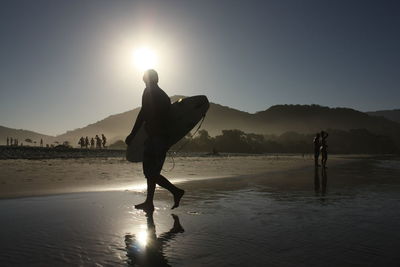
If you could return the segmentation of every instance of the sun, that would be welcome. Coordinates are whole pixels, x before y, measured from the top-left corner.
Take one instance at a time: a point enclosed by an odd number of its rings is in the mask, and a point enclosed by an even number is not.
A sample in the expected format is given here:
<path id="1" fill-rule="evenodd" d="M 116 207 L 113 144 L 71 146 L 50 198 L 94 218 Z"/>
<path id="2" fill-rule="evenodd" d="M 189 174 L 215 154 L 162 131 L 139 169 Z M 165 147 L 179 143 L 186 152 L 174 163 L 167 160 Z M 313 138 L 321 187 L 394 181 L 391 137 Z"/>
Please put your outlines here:
<path id="1" fill-rule="evenodd" d="M 142 47 L 134 51 L 133 56 L 133 62 L 134 64 L 139 70 L 144 71 L 148 69 L 152 69 L 156 67 L 157 63 L 157 57 L 155 52 L 151 49 L 146 47 Z"/>

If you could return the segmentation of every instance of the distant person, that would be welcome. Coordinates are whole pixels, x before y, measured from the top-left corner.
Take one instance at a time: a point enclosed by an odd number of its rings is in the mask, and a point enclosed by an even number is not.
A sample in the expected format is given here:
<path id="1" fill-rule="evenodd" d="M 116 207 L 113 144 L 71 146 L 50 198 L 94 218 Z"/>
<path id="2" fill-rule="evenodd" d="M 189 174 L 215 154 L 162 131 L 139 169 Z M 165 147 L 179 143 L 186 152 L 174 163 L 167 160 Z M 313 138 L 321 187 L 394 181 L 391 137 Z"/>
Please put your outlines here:
<path id="1" fill-rule="evenodd" d="M 13 139 L 14 138 L 10 137 L 10 146 L 13 146 L 14 144 Z"/>
<path id="2" fill-rule="evenodd" d="M 107 140 L 104 134 L 102 134 L 102 145 L 104 149 L 107 141 Z"/>
<path id="3" fill-rule="evenodd" d="M 83 138 L 82 136 L 79 140 L 78 144 L 80 145 L 81 149 L 84 148 L 85 144 L 84 136 Z"/>
<path id="4" fill-rule="evenodd" d="M 154 70 L 147 70 L 143 76 L 143 80 L 146 86 L 142 96 L 142 106 L 131 133 L 126 138 L 125 142 L 129 145 L 131 141 L 136 135 L 143 124 L 148 137 L 145 142 L 143 156 L 143 170 L 144 174 L 147 179 L 147 196 L 145 202 L 134 206 L 137 209 L 141 209 L 146 211 L 150 211 L 154 210 L 154 206 L 153 201 L 156 184 L 166 189 L 171 192 L 174 198 L 174 202 L 173 209 L 179 206 L 180 201 L 185 191 L 173 185 L 168 179 L 161 175 L 161 171 L 169 148 L 167 128 L 167 117 L 170 110 L 171 102 L 168 96 L 158 85 L 158 73 Z"/>
<path id="5" fill-rule="evenodd" d="M 322 160 L 321 158 L 321 163 L 324 168 L 326 167 L 326 163 L 328 158 L 328 153 L 327 149 L 328 149 L 327 141 L 328 133 L 323 131 L 321 131 L 321 154 Z"/>
<path id="6" fill-rule="evenodd" d="M 41 137 L 40 142 L 40 147 L 43 147 L 43 139 Z"/>
<path id="7" fill-rule="evenodd" d="M 89 147 L 89 140 L 88 136 L 86 136 L 85 141 L 85 148 L 88 149 Z"/>
<path id="8" fill-rule="evenodd" d="M 10 142 L 8 135 L 6 140 L 7 146 L 9 146 L 9 140 Z"/>
<path id="9" fill-rule="evenodd" d="M 96 148 L 101 149 L 102 143 L 102 141 L 98 135 L 95 136 L 96 142 Z"/>
<path id="10" fill-rule="evenodd" d="M 91 145 L 91 149 L 93 149 L 95 145 L 95 141 L 93 137 L 92 136 L 90 143 Z"/>
<path id="11" fill-rule="evenodd" d="M 320 148 L 321 146 L 320 135 L 318 132 L 314 138 L 313 142 L 314 146 L 314 154 L 315 166 L 320 166 L 319 163 Z"/>

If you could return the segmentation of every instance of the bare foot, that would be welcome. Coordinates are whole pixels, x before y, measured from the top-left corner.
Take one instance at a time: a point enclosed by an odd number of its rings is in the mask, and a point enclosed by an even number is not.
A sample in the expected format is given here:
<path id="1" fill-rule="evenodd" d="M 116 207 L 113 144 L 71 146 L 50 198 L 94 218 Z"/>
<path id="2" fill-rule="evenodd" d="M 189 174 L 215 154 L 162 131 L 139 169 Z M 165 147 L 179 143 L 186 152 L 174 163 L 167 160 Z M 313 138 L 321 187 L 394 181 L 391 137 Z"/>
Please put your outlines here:
<path id="1" fill-rule="evenodd" d="M 147 203 L 146 202 L 139 204 L 135 205 L 136 210 L 137 209 L 140 209 L 146 211 L 146 212 L 150 212 L 154 211 L 154 205 L 151 203 Z"/>
<path id="2" fill-rule="evenodd" d="M 185 192 L 184 190 L 179 189 L 179 191 L 178 192 L 174 194 L 174 204 L 172 208 L 170 209 L 174 209 L 180 206 L 179 205 L 181 199 Z"/>

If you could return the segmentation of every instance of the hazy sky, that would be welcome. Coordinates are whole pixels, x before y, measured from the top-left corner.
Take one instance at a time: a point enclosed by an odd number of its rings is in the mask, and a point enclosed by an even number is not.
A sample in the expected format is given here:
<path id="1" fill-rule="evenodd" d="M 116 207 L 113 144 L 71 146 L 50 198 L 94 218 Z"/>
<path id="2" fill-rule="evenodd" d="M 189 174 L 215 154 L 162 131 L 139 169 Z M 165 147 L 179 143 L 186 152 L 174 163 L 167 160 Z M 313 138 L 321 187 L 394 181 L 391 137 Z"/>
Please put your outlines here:
<path id="1" fill-rule="evenodd" d="M 92 123 L 110 115 L 126 111 L 139 106 L 143 88 L 142 73 L 133 64 L 133 50 L 146 45 L 157 53 L 160 85 L 169 95 L 181 94 L 185 95 L 206 94 L 211 101 L 249 112 L 263 110 L 274 104 L 319 104 L 333 107 L 344 106 L 364 111 L 383 109 L 400 108 L 400 1 L 364 0 L 307 1 L 293 0 L 260 1 L 176 0 L 143 1 L 25 0 L 2 0 L 0 10 L 0 125 L 15 128 L 23 128 L 49 134 L 56 134 Z"/>

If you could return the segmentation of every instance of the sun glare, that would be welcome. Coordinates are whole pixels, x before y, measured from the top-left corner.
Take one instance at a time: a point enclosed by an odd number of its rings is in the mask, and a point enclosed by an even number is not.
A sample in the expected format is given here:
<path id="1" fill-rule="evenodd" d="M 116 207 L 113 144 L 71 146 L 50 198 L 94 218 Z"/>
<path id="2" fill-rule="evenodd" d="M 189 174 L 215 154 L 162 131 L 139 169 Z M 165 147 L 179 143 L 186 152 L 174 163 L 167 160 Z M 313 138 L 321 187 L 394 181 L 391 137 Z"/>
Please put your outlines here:
<path id="1" fill-rule="evenodd" d="M 146 247 L 148 239 L 148 234 L 146 230 L 144 231 L 142 231 L 137 234 L 137 240 L 140 246 L 142 247 Z"/>
<path id="2" fill-rule="evenodd" d="M 148 48 L 144 47 L 136 50 L 133 55 L 133 58 L 134 64 L 139 70 L 143 71 L 149 69 L 155 68 L 157 64 L 157 57 L 154 51 Z"/>

